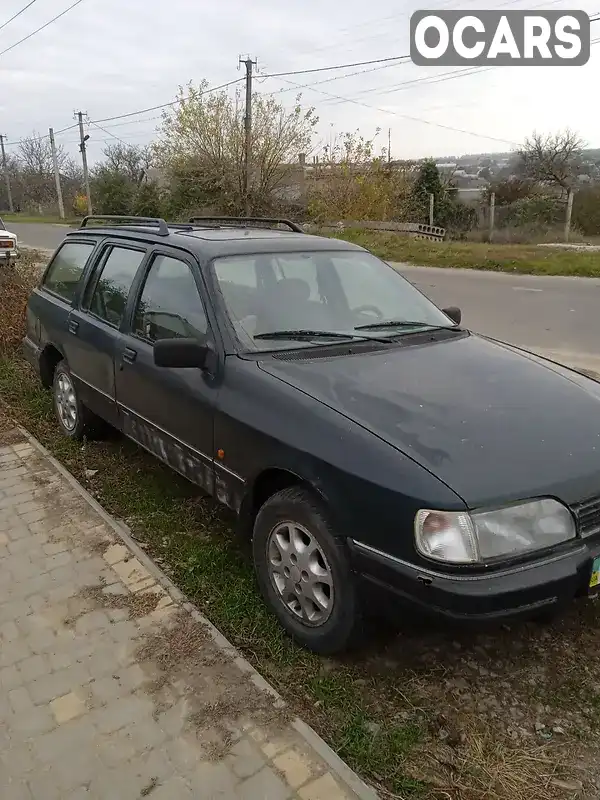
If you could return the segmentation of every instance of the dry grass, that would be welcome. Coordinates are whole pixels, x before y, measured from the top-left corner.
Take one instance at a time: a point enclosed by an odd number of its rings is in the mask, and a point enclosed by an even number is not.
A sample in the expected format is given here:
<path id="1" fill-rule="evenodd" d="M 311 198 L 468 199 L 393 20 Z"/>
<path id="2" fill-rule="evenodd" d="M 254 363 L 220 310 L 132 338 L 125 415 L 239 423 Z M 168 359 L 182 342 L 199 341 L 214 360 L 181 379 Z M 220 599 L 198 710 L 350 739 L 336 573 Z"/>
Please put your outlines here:
<path id="1" fill-rule="evenodd" d="M 39 280 L 40 274 L 40 256 L 34 251 L 26 251 L 22 257 L 16 265 L 0 269 L 0 295 L 2 302 L 2 312 L 0 316 L 0 352 L 6 352 L 19 347 L 25 333 L 25 316 L 27 300 L 32 290 Z"/>
<path id="2" fill-rule="evenodd" d="M 572 784 L 568 781 L 561 781 L 556 752 L 545 746 L 516 747 L 508 745 L 487 732 L 482 732 L 480 728 L 472 728 L 465 734 L 462 747 L 458 749 L 445 745 L 429 748 L 423 753 L 417 774 L 421 780 L 426 780 L 434 789 L 434 795 L 441 800 L 525 800 L 546 800 L 557 797 L 564 797 L 564 787 Z"/>

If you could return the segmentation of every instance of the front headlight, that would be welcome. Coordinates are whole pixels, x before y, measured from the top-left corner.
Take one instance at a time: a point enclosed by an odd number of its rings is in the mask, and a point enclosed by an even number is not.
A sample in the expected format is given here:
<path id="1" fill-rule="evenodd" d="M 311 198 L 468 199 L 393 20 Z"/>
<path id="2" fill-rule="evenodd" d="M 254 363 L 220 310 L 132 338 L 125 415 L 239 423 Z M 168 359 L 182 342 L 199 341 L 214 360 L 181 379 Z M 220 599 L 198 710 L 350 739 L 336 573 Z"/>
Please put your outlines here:
<path id="1" fill-rule="evenodd" d="M 415 518 L 415 539 L 417 548 L 423 555 L 436 560 L 452 563 L 476 563 L 549 547 L 576 537 L 575 522 L 568 508 L 555 500 L 546 498 L 491 511 L 469 512 L 448 512 L 432 510 L 419 510 Z"/>

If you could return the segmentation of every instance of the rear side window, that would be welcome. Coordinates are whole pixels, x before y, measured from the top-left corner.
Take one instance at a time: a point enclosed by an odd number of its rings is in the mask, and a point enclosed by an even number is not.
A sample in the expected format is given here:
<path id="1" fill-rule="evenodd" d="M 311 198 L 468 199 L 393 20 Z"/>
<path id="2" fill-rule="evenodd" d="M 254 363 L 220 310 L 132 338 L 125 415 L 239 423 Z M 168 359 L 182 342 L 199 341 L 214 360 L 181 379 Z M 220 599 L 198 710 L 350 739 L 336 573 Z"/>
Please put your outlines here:
<path id="1" fill-rule="evenodd" d="M 145 257 L 145 251 L 137 250 L 115 246 L 111 248 L 96 278 L 89 305 L 90 312 L 114 326 L 119 327 L 123 318 L 127 302 L 128 294 L 138 269 Z"/>
<path id="2" fill-rule="evenodd" d="M 95 241 L 88 242 L 66 242 L 56 254 L 46 274 L 43 284 L 45 288 L 70 302 L 74 299 L 78 284 L 86 264 L 95 246 Z"/>

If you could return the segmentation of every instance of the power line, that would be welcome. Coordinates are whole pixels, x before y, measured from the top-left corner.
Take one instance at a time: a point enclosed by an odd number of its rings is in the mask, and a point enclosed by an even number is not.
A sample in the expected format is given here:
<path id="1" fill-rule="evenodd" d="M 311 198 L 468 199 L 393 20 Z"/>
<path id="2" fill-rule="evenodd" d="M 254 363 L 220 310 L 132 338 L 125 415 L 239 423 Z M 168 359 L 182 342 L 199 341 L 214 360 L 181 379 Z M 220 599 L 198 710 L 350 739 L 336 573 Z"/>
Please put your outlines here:
<path id="1" fill-rule="evenodd" d="M 414 85 L 422 83 L 429 85 L 471 75 L 482 73 L 492 69 L 496 69 L 498 65 L 489 65 L 491 66 L 470 67 L 443 73 L 431 76 L 424 76 L 379 89 L 374 87 L 357 91 L 353 94 L 353 98 L 364 94 L 372 94 L 381 95 L 403 90 L 407 87 L 410 88 Z M 542 5 L 545 7 L 556 4 L 562 0 L 551 0 L 553 1 Z M 597 17 L 591 17 L 590 22 L 600 20 L 600 13 Z M 543 7 L 539 5 L 532 8 L 540 8 Z M 509 5 L 512 3 L 505 3 L 501 5 Z M 303 88 L 310 88 L 310 84 Z M 596 43 L 592 40 L 591 44 Z"/>
<path id="2" fill-rule="evenodd" d="M 0 52 L 0 56 L 4 55 L 46 28 L 54 22 L 62 17 L 71 10 L 80 4 L 84 0 L 77 0 L 72 5 L 37 29 L 12 45 L 4 50 Z"/>
<path id="3" fill-rule="evenodd" d="M 331 98 L 348 102 L 364 107 L 384 113 L 391 114 L 412 121 L 456 132 L 506 144 L 517 145 L 517 143 L 510 140 L 506 140 L 462 129 L 447 125 L 426 120 L 375 106 L 350 98 L 343 97 L 312 87 L 305 87 Z M 299 88 L 304 88 L 286 79 L 280 79 Z"/>
<path id="4" fill-rule="evenodd" d="M 136 111 L 97 120 L 89 120 L 92 124 L 122 119 L 177 105 L 178 104 L 190 98 L 179 98 L 174 101 L 160 105 Z M 239 78 L 215 87 L 213 87 L 202 92 L 200 96 L 216 91 L 220 90 L 241 82 L 245 80 L 245 78 Z"/>
<path id="5" fill-rule="evenodd" d="M 112 129 L 126 126 L 150 122 L 162 119 L 162 115 L 157 115 L 151 117 L 123 122 L 118 123 L 113 125 L 108 125 L 107 127 L 112 130 Z"/>
<path id="6" fill-rule="evenodd" d="M 177 100 L 154 107 L 98 120 L 87 120 L 91 124 L 97 125 L 100 123 L 127 118 L 152 111 L 174 106 L 190 98 L 178 98 Z M 223 89 L 240 82 L 245 78 L 239 78 L 224 84 L 210 88 L 201 93 L 201 96 L 216 91 Z M 17 140 L 5 143 L 8 147 L 20 144 L 25 140 L 40 141 L 49 137 L 48 133 L 44 135 Z M 74 124 L 55 131 L 55 136 L 78 127 L 78 124 Z M 131 124 L 159 119 L 162 117 L 158 116 L 145 120 L 135 120 L 130 123 L 122 123 L 125 124 Z M 109 126 L 113 128 L 119 126 Z"/>
<path id="7" fill-rule="evenodd" d="M 310 88 L 337 80 L 377 71 L 398 65 L 400 64 L 385 63 L 369 69 L 364 69 L 331 77 L 312 83 L 298 85 L 298 88 Z M 292 89 L 281 89 L 274 93 L 278 94 L 290 91 Z M 270 76 L 261 76 L 266 77 Z"/>
<path id="8" fill-rule="evenodd" d="M 372 88 L 356 91 L 352 97 L 365 94 L 373 94 L 380 95 L 397 92 L 411 87 L 416 84 L 424 83 L 428 85 L 453 79 L 463 77 L 488 71 L 497 67 L 493 65 L 486 67 L 468 67 L 461 69 L 438 74 L 419 77 L 380 89 Z"/>
<path id="9" fill-rule="evenodd" d="M 31 1 L 4 23 L 0 27 L 0 31 L 5 27 L 11 22 L 18 17 L 34 4 L 38 0 L 31 0 Z"/>
<path id="10" fill-rule="evenodd" d="M 359 62 L 315 68 L 284 72 L 265 74 L 260 76 L 266 78 L 273 78 L 285 76 L 305 74 L 349 68 L 402 60 L 410 59 L 410 54 L 405 54 L 399 56 L 383 58 Z"/>
<path id="11" fill-rule="evenodd" d="M 6 143 L 7 146 L 12 146 L 20 144 L 26 141 L 41 141 L 45 139 L 49 138 L 49 133 L 44 135 L 33 137 L 26 137 L 22 139 L 9 142 Z M 78 125 L 74 124 L 55 131 L 55 136 L 78 127 Z"/>
<path id="12" fill-rule="evenodd" d="M 128 146 L 125 141 L 109 131 L 102 127 L 96 123 L 92 122 L 88 119 L 88 123 L 93 125 L 100 130 L 105 133 L 112 138 L 125 145 Z"/>

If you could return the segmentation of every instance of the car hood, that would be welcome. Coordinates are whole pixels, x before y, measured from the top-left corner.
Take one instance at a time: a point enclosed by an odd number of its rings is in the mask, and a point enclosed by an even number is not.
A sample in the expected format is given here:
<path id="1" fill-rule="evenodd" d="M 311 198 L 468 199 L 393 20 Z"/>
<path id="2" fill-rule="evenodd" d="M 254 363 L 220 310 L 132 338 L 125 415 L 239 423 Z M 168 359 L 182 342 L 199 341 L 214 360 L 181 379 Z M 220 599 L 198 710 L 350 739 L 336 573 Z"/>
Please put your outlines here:
<path id="1" fill-rule="evenodd" d="M 453 338 L 395 347 L 373 352 L 322 358 L 315 349 L 307 359 L 298 360 L 298 351 L 289 357 L 271 357 L 260 362 L 261 368 L 334 409 L 406 454 L 451 487 L 471 508 L 499 504 L 523 498 L 552 494 L 569 504 L 600 493 L 600 383 L 534 355 L 472 334 L 456 334 Z"/>
<path id="2" fill-rule="evenodd" d="M 0 238 L 8 238 L 13 239 L 16 244 L 17 239 L 17 235 L 7 230 L 4 230 L 0 229 Z"/>

